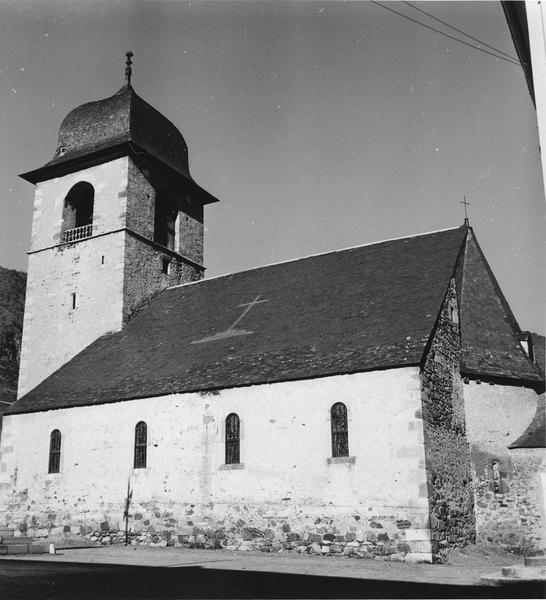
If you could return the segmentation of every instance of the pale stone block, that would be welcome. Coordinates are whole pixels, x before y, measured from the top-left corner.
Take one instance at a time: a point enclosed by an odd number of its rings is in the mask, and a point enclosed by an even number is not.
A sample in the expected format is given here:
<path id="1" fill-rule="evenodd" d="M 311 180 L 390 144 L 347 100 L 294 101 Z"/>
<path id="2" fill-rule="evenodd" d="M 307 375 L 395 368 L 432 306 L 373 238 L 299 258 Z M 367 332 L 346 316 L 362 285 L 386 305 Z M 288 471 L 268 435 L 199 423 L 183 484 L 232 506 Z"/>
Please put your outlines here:
<path id="1" fill-rule="evenodd" d="M 47 537 L 49 534 L 49 530 L 44 528 L 40 528 L 42 529 L 36 529 L 35 533 L 35 537 Z"/>
<path id="2" fill-rule="evenodd" d="M 432 553 L 407 553 L 404 558 L 406 563 L 432 563 Z"/>
<path id="3" fill-rule="evenodd" d="M 405 530 L 405 539 L 408 541 L 430 541 L 430 529 L 416 529 L 410 528 Z"/>
<path id="4" fill-rule="evenodd" d="M 428 541 L 413 541 L 409 543 L 412 552 L 419 553 L 426 553 L 431 552 L 431 543 Z"/>

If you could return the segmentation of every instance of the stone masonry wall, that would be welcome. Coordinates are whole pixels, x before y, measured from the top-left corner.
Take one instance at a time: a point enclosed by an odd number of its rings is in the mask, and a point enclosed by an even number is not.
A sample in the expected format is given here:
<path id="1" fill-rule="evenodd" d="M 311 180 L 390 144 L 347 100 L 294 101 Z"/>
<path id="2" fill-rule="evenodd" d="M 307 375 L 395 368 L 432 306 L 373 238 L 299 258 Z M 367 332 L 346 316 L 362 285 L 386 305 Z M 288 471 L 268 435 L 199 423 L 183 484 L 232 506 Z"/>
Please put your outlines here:
<path id="1" fill-rule="evenodd" d="M 182 201 L 183 210 L 179 213 L 177 225 L 177 242 L 178 252 L 183 256 L 190 259 L 198 264 L 203 265 L 204 255 L 204 244 L 203 207 L 192 204 L 191 199 L 188 195 L 185 195 Z"/>
<path id="2" fill-rule="evenodd" d="M 155 203 L 156 191 L 142 172 L 135 164 L 133 160 L 128 158 L 128 171 L 127 204 L 126 227 L 131 230 L 151 240 L 154 238 Z"/>
<path id="3" fill-rule="evenodd" d="M 471 455 L 475 494 L 477 539 L 484 544 L 499 546 L 513 552 L 528 554 L 546 548 L 543 478 L 546 462 L 546 450 L 542 448 L 526 448 L 509 450 L 508 446 L 523 433 L 535 415 L 538 397 L 535 391 L 525 387 L 499 385 L 470 380 L 464 386 L 468 438 L 471 445 Z"/>
<path id="4" fill-rule="evenodd" d="M 125 245 L 125 261 L 123 299 L 123 319 L 125 323 L 139 312 L 158 293 L 170 286 L 196 281 L 203 278 L 203 270 L 166 251 L 162 251 L 160 247 L 146 242 L 133 236 L 127 231 Z M 169 261 L 168 273 L 163 273 L 163 260 Z"/>
<path id="5" fill-rule="evenodd" d="M 141 169 L 129 158 L 128 181 L 127 228 L 151 240 L 154 240 L 155 206 L 158 190 L 175 205 L 179 208 L 176 226 L 174 251 L 200 265 L 203 265 L 203 207 L 192 199 L 181 183 L 175 184 L 162 179 L 159 173 L 152 174 L 148 169 Z"/>
<path id="6" fill-rule="evenodd" d="M 430 561 L 429 503 L 422 491 L 426 485 L 419 368 L 411 367 L 385 371 L 252 386 L 207 393 L 178 394 L 109 404 L 9 416 L 6 420 L 0 455 L 0 526 L 7 524 L 17 533 L 41 537 L 62 535 L 83 536 L 108 544 L 122 541 L 124 528 L 123 510 L 129 482 L 132 492 L 129 523 L 131 543 L 207 547 L 343 554 L 383 560 Z M 348 406 L 349 457 L 331 457 L 330 407 L 339 400 Z M 225 464 L 225 418 L 234 411 L 241 419 L 240 464 Z M 143 419 L 148 429 L 146 468 L 133 469 L 134 425 Z M 47 474 L 49 435 L 56 427 L 62 434 L 60 473 Z"/>
<path id="7" fill-rule="evenodd" d="M 460 356 L 460 345 L 458 313 L 455 285 L 452 281 L 449 287 L 425 362 L 422 374 L 423 417 L 426 447 L 427 481 L 431 513 L 430 517 L 432 549 L 435 560 L 440 562 L 445 559 L 449 548 L 463 546 L 475 540 L 475 525 L 469 449 L 465 431 L 464 407 L 462 393 L 462 384 L 459 372 Z"/>

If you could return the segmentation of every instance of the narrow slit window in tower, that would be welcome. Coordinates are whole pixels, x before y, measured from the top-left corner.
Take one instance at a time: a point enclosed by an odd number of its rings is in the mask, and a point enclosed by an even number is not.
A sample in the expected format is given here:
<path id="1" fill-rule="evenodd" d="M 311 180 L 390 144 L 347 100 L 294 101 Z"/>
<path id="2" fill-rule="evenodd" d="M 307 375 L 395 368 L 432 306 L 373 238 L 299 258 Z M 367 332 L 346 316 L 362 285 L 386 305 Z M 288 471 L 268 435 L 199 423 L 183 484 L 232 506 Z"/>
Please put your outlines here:
<path id="1" fill-rule="evenodd" d="M 164 196 L 158 193 L 156 198 L 154 232 L 154 241 L 171 250 L 175 250 L 175 233 L 176 221 L 178 210 L 175 202 Z"/>

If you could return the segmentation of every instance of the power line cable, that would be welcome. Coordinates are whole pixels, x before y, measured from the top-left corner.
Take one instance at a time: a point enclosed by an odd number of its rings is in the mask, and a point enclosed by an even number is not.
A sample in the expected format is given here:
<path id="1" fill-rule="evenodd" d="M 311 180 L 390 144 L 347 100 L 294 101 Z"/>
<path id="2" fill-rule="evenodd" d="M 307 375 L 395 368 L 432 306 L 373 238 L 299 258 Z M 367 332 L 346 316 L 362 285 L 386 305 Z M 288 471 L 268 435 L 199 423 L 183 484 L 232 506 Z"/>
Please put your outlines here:
<path id="1" fill-rule="evenodd" d="M 428 25 L 418 20 L 401 13 L 374 0 L 369 0 L 371 3 L 400 16 L 406 19 L 451 39 L 479 51 L 483 52 L 503 61 L 520 66 L 519 61 L 511 60 L 474 45 Z"/>
<path id="2" fill-rule="evenodd" d="M 515 61 L 519 62 L 517 58 L 484 42 L 460 29 L 457 28 L 451 25 L 450 24 L 418 7 L 410 2 L 403 0 L 403 3 L 420 12 L 440 23 L 483 45 Z"/>

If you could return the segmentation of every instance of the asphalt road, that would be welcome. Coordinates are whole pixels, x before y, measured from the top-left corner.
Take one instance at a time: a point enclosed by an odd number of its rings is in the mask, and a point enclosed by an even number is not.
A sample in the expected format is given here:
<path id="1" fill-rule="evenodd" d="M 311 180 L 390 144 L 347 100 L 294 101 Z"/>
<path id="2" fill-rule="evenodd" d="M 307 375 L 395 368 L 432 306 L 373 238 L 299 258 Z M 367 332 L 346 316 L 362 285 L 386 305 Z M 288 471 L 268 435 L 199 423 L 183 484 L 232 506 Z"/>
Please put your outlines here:
<path id="1" fill-rule="evenodd" d="M 313 575 L 225 569 L 218 567 L 184 566 L 156 567 L 104 564 L 36 561 L 32 560 L 0 560 L 0 600 L 28 600 L 33 599 L 50 600 L 167 599 L 200 598 L 450 598 L 544 598 L 543 584 L 519 584 L 499 588 L 467 585 L 449 585 L 445 584 Z"/>

